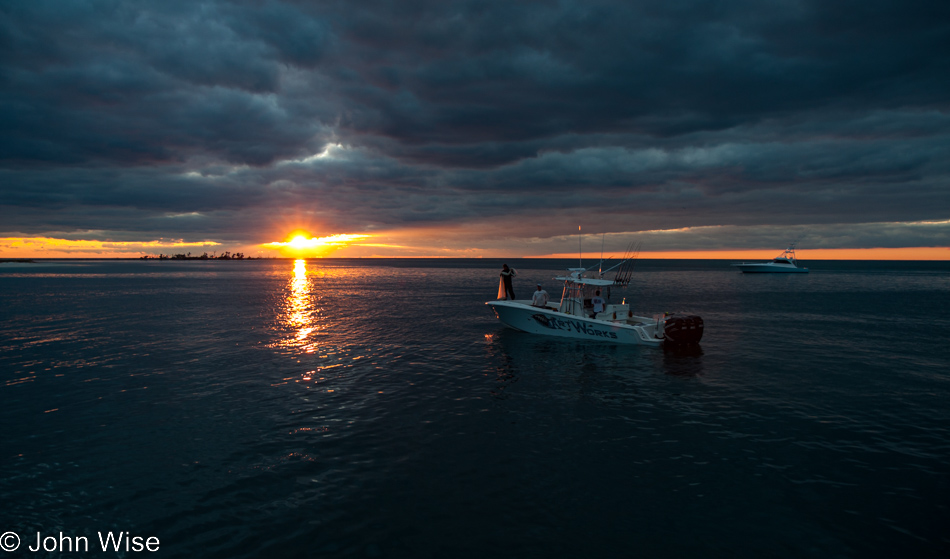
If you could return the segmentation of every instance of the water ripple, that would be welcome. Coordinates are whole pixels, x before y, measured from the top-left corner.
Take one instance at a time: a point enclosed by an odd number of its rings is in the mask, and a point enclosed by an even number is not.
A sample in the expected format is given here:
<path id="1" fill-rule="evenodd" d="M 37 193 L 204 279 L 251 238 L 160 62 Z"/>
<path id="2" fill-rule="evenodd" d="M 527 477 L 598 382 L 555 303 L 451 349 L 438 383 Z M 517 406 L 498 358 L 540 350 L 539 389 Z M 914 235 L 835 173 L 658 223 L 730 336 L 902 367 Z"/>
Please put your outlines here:
<path id="1" fill-rule="evenodd" d="M 0 496 L 8 506 L 2 517 L 23 533 L 123 529 L 159 535 L 170 556 L 228 557 L 295 556 L 480 557 L 497 553 L 534 556 L 618 556 L 634 548 L 646 555 L 872 556 L 905 554 L 938 556 L 950 548 L 946 535 L 950 446 L 950 362 L 943 348 L 950 331 L 947 274 L 828 271 L 803 278 L 752 278 L 711 267 L 688 270 L 649 268 L 639 274 L 629 299 L 642 311 L 689 310 L 704 315 L 708 329 L 701 348 L 680 352 L 540 338 L 501 328 L 483 304 L 497 282 L 496 269 L 327 262 L 256 261 L 243 263 L 98 263 L 0 270 L 0 390 L 4 399 Z M 559 270 L 519 264 L 520 282 L 547 281 Z"/>

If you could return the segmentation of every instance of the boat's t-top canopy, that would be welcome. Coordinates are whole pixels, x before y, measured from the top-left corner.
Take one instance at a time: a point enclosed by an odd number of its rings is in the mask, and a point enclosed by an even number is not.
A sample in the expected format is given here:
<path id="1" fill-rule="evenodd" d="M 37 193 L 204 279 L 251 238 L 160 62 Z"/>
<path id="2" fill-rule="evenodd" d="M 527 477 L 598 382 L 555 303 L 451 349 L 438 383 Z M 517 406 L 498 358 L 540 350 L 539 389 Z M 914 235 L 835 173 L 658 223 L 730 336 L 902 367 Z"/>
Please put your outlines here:
<path id="1" fill-rule="evenodd" d="M 773 259 L 773 262 L 780 263 L 794 263 L 796 259 L 795 254 L 795 244 L 793 243 L 781 254 Z"/>
<path id="2" fill-rule="evenodd" d="M 617 285 L 624 286 L 629 282 L 630 273 L 633 261 L 636 257 L 636 253 L 632 256 L 628 256 L 630 252 L 629 248 L 626 256 L 618 263 L 603 271 L 604 260 L 601 261 L 599 270 L 595 273 L 600 277 L 584 277 L 584 274 L 591 271 L 594 267 L 588 268 L 579 267 L 573 268 L 568 268 L 569 276 L 558 276 L 554 278 L 555 280 L 584 287 L 608 287 Z M 615 277 L 612 279 L 606 279 L 602 276 L 607 273 L 613 271 Z"/>
<path id="3" fill-rule="evenodd" d="M 569 292 L 576 294 L 587 291 L 592 291 L 596 288 L 607 288 L 608 293 L 611 286 L 617 286 L 624 287 L 629 283 L 633 264 L 639 253 L 639 245 L 630 245 L 620 261 L 604 270 L 604 266 L 611 258 L 606 260 L 601 259 L 599 265 L 588 267 L 574 267 L 568 268 L 569 276 L 558 276 L 553 279 L 565 282 L 565 294 Z M 598 277 L 584 277 L 584 273 L 592 272 Z M 613 279 L 605 279 L 605 274 L 613 272 Z M 597 270 L 593 271 L 596 266 Z"/>
<path id="4" fill-rule="evenodd" d="M 579 275 L 571 274 L 571 276 L 559 276 L 554 278 L 555 280 L 569 282 L 578 284 L 602 287 L 612 286 L 616 284 L 614 280 L 610 280 L 594 278 L 588 278 L 580 277 Z"/>

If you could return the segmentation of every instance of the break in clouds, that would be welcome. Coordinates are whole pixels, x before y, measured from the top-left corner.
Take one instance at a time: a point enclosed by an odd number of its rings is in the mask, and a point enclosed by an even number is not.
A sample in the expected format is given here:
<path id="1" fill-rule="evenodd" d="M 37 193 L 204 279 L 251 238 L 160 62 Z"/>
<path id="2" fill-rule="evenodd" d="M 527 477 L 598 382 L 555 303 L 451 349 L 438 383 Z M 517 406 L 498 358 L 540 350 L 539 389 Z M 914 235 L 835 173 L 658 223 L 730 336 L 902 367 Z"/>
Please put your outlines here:
<path id="1" fill-rule="evenodd" d="M 500 2 L 94 1 L 11 0 L 0 4 L 0 235 L 131 241 L 177 238 L 239 245 L 278 240 L 289 223 L 309 225 L 315 235 L 420 229 L 449 231 L 439 237 L 444 249 L 519 247 L 569 253 L 557 245 L 579 225 L 621 248 L 639 238 L 648 250 L 775 248 L 804 235 L 810 248 L 947 246 L 950 235 L 950 57 L 950 3 L 936 1 L 646 2 Z"/>

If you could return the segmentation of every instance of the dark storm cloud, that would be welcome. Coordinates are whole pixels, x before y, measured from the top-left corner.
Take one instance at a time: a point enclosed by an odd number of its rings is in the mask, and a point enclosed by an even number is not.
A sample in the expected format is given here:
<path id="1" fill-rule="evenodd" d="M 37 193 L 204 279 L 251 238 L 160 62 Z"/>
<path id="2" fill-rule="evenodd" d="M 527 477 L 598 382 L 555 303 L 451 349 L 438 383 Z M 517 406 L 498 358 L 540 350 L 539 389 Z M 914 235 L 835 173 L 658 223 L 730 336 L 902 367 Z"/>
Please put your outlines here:
<path id="1" fill-rule="evenodd" d="M 326 228 L 356 231 L 424 224 L 459 224 L 508 219 L 511 235 L 550 236 L 592 214 L 606 231 L 712 226 L 801 226 L 946 219 L 950 210 L 950 116 L 950 5 L 945 2 L 763 2 L 473 1 L 408 2 L 180 1 L 158 2 L 29 0 L 0 3 L 0 235 L 106 230 L 124 238 L 191 237 L 257 243 L 270 221 L 259 215 L 305 210 Z M 544 210 L 547 219 L 523 217 L 528 209 Z"/>
<path id="2" fill-rule="evenodd" d="M 355 45 L 345 60 L 358 77 L 351 93 L 367 110 L 356 112 L 347 123 L 356 130 L 370 131 L 410 143 L 473 145 L 472 164 L 479 164 L 478 143 L 503 138 L 507 141 L 554 137 L 567 132 L 623 132 L 662 137 L 704 130 L 718 130 L 821 106 L 857 109 L 946 104 L 947 61 L 935 53 L 948 50 L 946 7 L 856 3 L 841 10 L 830 10 L 821 3 L 716 3 L 716 9 L 693 3 L 506 3 L 454 4 L 427 17 L 411 10 L 364 6 L 341 31 Z"/>
<path id="3" fill-rule="evenodd" d="M 0 156 L 9 165 L 97 164 L 135 165 L 179 161 L 205 154 L 225 161 L 258 165 L 308 149 L 310 141 L 319 136 L 323 125 L 310 114 L 294 114 L 281 105 L 278 91 L 285 64 L 310 65 L 319 59 L 328 33 L 316 22 L 302 20 L 296 12 L 278 5 L 245 14 L 236 6 L 184 2 L 140 3 L 130 2 L 70 3 L 72 2 L 13 2 L 3 7 L 3 126 L 6 133 Z M 320 111 L 319 100 L 310 110 Z"/>

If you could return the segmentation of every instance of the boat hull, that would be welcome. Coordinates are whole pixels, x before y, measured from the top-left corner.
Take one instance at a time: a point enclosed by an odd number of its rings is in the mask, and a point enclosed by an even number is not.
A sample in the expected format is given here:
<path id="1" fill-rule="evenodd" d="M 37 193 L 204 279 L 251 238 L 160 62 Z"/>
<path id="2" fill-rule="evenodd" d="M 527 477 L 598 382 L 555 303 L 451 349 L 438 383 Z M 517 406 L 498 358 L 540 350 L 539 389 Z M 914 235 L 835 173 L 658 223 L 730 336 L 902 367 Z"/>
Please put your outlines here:
<path id="1" fill-rule="evenodd" d="M 491 306 L 499 320 L 508 327 L 524 332 L 557 337 L 625 344 L 653 346 L 662 346 L 664 339 L 654 337 L 655 327 L 651 324 L 637 325 L 586 318 L 559 312 L 551 309 L 535 307 L 514 301 L 490 301 L 485 304 Z"/>
<path id="2" fill-rule="evenodd" d="M 742 273 L 807 273 L 809 268 L 799 268 L 795 266 L 787 265 L 776 265 L 768 263 L 764 263 L 762 264 L 737 264 L 733 266 L 737 267 Z"/>

